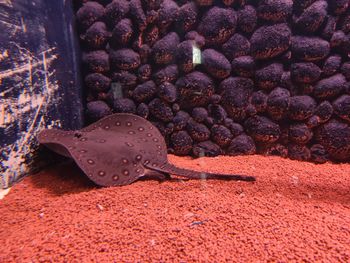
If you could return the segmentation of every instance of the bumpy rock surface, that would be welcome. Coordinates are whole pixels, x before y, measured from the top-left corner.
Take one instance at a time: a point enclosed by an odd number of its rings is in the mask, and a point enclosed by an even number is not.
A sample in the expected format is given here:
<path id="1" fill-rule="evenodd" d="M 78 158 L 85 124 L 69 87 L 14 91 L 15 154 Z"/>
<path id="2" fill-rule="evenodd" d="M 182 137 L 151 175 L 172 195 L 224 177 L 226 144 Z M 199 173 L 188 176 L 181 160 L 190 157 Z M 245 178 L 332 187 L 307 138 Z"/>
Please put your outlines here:
<path id="1" fill-rule="evenodd" d="M 329 160 L 350 161 L 350 40 L 350 8 L 348 0 L 177 0 L 101 0 L 97 1 L 81 0 L 74 3 L 82 54 L 82 68 L 87 120 L 95 121 L 114 112 L 126 112 L 139 115 L 153 122 L 163 135 L 171 153 L 182 155 L 205 156 L 251 154 L 277 155 L 303 161 L 323 163 Z"/>

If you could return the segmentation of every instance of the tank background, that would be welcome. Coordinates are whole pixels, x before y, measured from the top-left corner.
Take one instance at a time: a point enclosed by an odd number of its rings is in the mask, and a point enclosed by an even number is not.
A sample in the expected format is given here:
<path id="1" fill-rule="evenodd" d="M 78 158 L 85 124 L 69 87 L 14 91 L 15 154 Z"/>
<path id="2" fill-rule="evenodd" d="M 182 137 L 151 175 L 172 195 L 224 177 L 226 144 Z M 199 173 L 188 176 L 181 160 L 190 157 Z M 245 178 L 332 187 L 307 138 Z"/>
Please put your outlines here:
<path id="1" fill-rule="evenodd" d="M 47 128 L 80 129 L 83 125 L 83 111 L 81 89 L 79 54 L 79 44 L 76 37 L 75 24 L 72 1 L 18 0 L 0 2 L 0 134 L 0 188 L 6 188 L 11 186 L 26 175 L 32 173 L 49 164 L 56 163 L 60 160 L 42 147 L 38 146 L 36 136 L 40 130 Z"/>
<path id="2" fill-rule="evenodd" d="M 329 159 L 336 161 L 348 161 L 350 157 L 350 83 L 350 9 L 348 0 L 308 1 L 277 0 L 271 1 L 228 0 L 216 1 L 205 0 L 189 1 L 154 0 L 150 1 L 137 0 L 121 1 L 100 0 L 96 2 L 77 0 L 75 8 L 80 26 L 81 45 L 83 52 L 83 69 L 87 106 L 87 116 L 91 122 L 113 112 L 131 112 L 147 118 L 157 126 L 165 137 L 170 152 L 178 155 L 211 156 L 222 154 L 234 155 L 259 153 L 321 163 Z M 200 64 L 192 65 L 192 52 L 194 44 L 201 52 Z"/>

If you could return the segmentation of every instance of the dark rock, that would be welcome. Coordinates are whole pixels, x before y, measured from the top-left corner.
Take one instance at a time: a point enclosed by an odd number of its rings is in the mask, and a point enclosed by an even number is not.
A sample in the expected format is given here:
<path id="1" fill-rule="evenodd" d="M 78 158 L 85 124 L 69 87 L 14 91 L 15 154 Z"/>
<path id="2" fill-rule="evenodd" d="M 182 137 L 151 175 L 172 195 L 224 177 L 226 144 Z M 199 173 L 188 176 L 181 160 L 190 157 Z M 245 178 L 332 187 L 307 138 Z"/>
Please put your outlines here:
<path id="1" fill-rule="evenodd" d="M 350 32 L 350 11 L 348 11 L 342 18 L 339 24 L 340 28 L 345 34 L 349 34 Z"/>
<path id="2" fill-rule="evenodd" d="M 184 129 L 186 127 L 187 123 L 190 118 L 190 116 L 187 112 L 183 111 L 178 111 L 174 117 L 175 118 L 173 118 L 174 130 L 178 131 Z"/>
<path id="3" fill-rule="evenodd" d="M 140 46 L 137 50 L 138 54 L 139 52 L 141 63 L 146 64 L 148 63 L 149 56 L 151 53 L 151 49 L 148 44 L 144 44 Z"/>
<path id="4" fill-rule="evenodd" d="M 254 84 L 252 80 L 247 78 L 234 77 L 230 77 L 221 82 L 219 88 L 221 92 L 222 100 L 222 105 L 228 114 L 233 120 L 238 121 L 243 120 L 246 116 L 246 111 L 245 111 L 249 104 L 249 99 L 254 89 Z"/>
<path id="5" fill-rule="evenodd" d="M 136 111 L 136 106 L 134 102 L 130 99 L 126 98 L 115 98 L 113 102 L 113 108 L 114 112 L 119 113 L 133 113 L 133 115 Z"/>
<path id="6" fill-rule="evenodd" d="M 197 20 L 198 13 L 198 9 L 196 5 L 192 2 L 188 2 L 190 3 L 185 4 L 180 7 L 176 21 L 177 28 L 181 31 L 179 32 L 186 32 L 192 30 Z"/>
<path id="7" fill-rule="evenodd" d="M 171 64 L 173 65 L 169 65 L 164 68 L 161 69 L 154 74 L 153 78 L 157 85 L 160 85 L 161 83 L 168 82 L 174 82 L 177 78 L 179 73 L 178 68 L 179 67 L 175 64 Z"/>
<path id="8" fill-rule="evenodd" d="M 88 102 L 86 106 L 87 110 L 86 111 L 88 118 L 91 122 L 94 122 L 112 113 L 111 108 L 103 101 L 98 100 L 96 101 Z"/>
<path id="9" fill-rule="evenodd" d="M 128 14 L 129 10 L 130 10 L 129 1 L 125 0 L 113 0 L 111 3 L 106 6 L 105 17 L 106 19 L 112 27 L 113 27 Z"/>
<path id="10" fill-rule="evenodd" d="M 233 137 L 236 137 L 244 132 L 244 128 L 239 123 L 235 123 L 232 119 L 228 118 L 227 117 L 224 121 L 224 125 L 230 130 Z"/>
<path id="11" fill-rule="evenodd" d="M 327 21 L 323 29 L 321 34 L 322 38 L 323 38 L 329 41 L 334 33 L 335 32 L 338 20 L 338 18 L 337 17 L 329 16 L 327 17 Z"/>
<path id="12" fill-rule="evenodd" d="M 342 95 L 333 102 L 333 106 L 334 112 L 336 115 L 342 119 L 347 121 L 350 122 L 350 95 Z"/>
<path id="13" fill-rule="evenodd" d="M 250 50 L 250 43 L 248 39 L 242 35 L 237 33 L 236 33 L 226 42 L 222 45 L 222 50 L 226 57 L 230 59 L 233 59 L 241 56 L 245 56 L 249 54 Z"/>
<path id="14" fill-rule="evenodd" d="M 211 137 L 213 141 L 221 147 L 223 147 L 223 148 L 229 145 L 233 137 L 229 129 L 222 125 L 213 125 L 211 128 Z"/>
<path id="15" fill-rule="evenodd" d="M 197 47 L 196 46 L 195 41 L 191 40 L 187 40 L 182 42 L 178 45 L 176 52 L 176 59 L 179 69 L 185 73 L 189 73 L 190 72 L 194 69 L 195 65 L 193 59 L 193 49 Z"/>
<path id="16" fill-rule="evenodd" d="M 295 160 L 302 161 L 306 161 L 310 160 L 311 156 L 311 153 L 309 148 L 308 148 L 304 145 L 293 144 L 289 144 L 288 147 L 288 155 L 290 159 Z"/>
<path id="17" fill-rule="evenodd" d="M 142 6 L 141 0 L 130 0 L 130 14 L 139 31 L 141 32 L 146 28 L 147 24 L 147 19 L 143 9 Z"/>
<path id="18" fill-rule="evenodd" d="M 98 51 L 93 51 L 86 53 L 83 54 L 83 56 L 82 60 L 84 64 L 84 65 L 89 72 L 101 73 L 105 73 L 109 71 L 110 69 L 109 59 L 108 55 L 105 51 L 101 50 L 96 50 Z"/>
<path id="19" fill-rule="evenodd" d="M 242 31 L 246 33 L 250 33 L 254 31 L 256 27 L 257 23 L 257 15 L 256 10 L 253 6 L 249 5 L 245 5 L 242 9 L 238 11 L 238 28 Z"/>
<path id="20" fill-rule="evenodd" d="M 207 127 L 212 127 L 214 124 L 214 119 L 212 117 L 208 117 L 204 120 L 206 121 L 204 122 Z"/>
<path id="21" fill-rule="evenodd" d="M 155 83 L 151 80 L 150 80 L 139 85 L 135 88 L 132 94 L 133 99 L 138 102 L 145 102 L 151 100 L 155 95 L 157 91 L 157 88 Z"/>
<path id="22" fill-rule="evenodd" d="M 163 1 L 164 0 L 142 0 L 142 2 L 143 6 L 147 9 L 145 10 L 158 10 L 160 7 Z"/>
<path id="23" fill-rule="evenodd" d="M 92 49 L 100 49 L 105 47 L 107 43 L 110 36 L 110 34 L 107 29 L 105 23 L 98 21 L 94 23 L 87 29 L 87 30 L 84 35 L 81 36 L 82 39 L 87 46 Z"/>
<path id="24" fill-rule="evenodd" d="M 267 107 L 267 100 L 268 96 L 262 91 L 256 91 L 255 93 L 254 91 L 251 97 L 251 103 L 254 107 L 256 109 L 257 113 L 261 113 L 266 111 Z"/>
<path id="25" fill-rule="evenodd" d="M 208 107 L 209 115 L 213 118 L 214 122 L 215 123 L 219 124 L 223 123 L 226 118 L 227 118 L 227 114 L 225 110 L 221 105 L 213 104 L 209 104 Z"/>
<path id="26" fill-rule="evenodd" d="M 210 103 L 215 104 L 219 104 L 221 101 L 222 97 L 218 94 L 213 94 L 210 98 Z"/>
<path id="27" fill-rule="evenodd" d="M 85 29 L 89 27 L 95 22 L 102 18 L 102 15 L 103 17 L 105 11 L 104 7 L 100 4 L 96 2 L 92 1 L 86 3 L 84 3 L 82 7 L 79 8 L 76 14 L 77 20 L 80 26 Z"/>
<path id="28" fill-rule="evenodd" d="M 330 45 L 327 41 L 317 37 L 294 36 L 293 35 L 291 44 L 292 56 L 296 59 L 298 59 L 304 61 L 318 61 L 323 59 L 329 55 L 330 51 Z"/>
<path id="29" fill-rule="evenodd" d="M 348 161 L 350 158 L 350 128 L 346 123 L 333 119 L 328 122 L 320 126 L 317 130 L 315 136 L 318 143 L 325 147 L 326 151 L 328 152 L 330 156 L 336 160 L 344 161 Z"/>
<path id="30" fill-rule="evenodd" d="M 109 54 L 110 60 L 112 66 L 122 70 L 130 70 L 137 69 L 140 65 L 141 63 L 139 54 L 132 50 L 133 49 L 123 48 L 124 49 L 112 50 L 111 50 Z"/>
<path id="31" fill-rule="evenodd" d="M 157 93 L 159 98 L 166 102 L 171 103 L 175 102 L 177 99 L 177 90 L 174 84 L 168 82 L 164 82 L 158 86 L 158 90 Z"/>
<path id="32" fill-rule="evenodd" d="M 159 16 L 159 12 L 154 10 L 148 10 L 148 12 L 147 10 L 145 14 L 146 16 L 146 21 L 147 25 L 153 24 L 157 21 Z"/>
<path id="33" fill-rule="evenodd" d="M 342 73 L 349 82 L 350 80 L 350 61 L 348 62 L 343 63 L 343 65 L 341 67 L 341 71 Z"/>
<path id="34" fill-rule="evenodd" d="M 311 83 L 316 82 L 319 78 L 321 74 L 321 69 L 315 64 L 311 62 L 304 62 L 302 63 L 293 63 L 291 66 L 291 77 L 294 82 L 301 83 Z"/>
<path id="35" fill-rule="evenodd" d="M 322 70 L 322 72 L 324 76 L 329 76 L 333 75 L 338 72 L 339 69 L 341 65 L 342 59 L 339 55 L 332 55 L 334 56 L 329 56 L 325 61 Z"/>
<path id="36" fill-rule="evenodd" d="M 293 7 L 296 12 L 298 12 L 302 11 L 308 7 L 313 3 L 317 1 L 318 0 L 294 0 L 293 3 Z"/>
<path id="37" fill-rule="evenodd" d="M 194 141 L 198 142 L 207 141 L 210 137 L 210 132 L 208 128 L 203 124 L 202 124 L 190 119 L 187 124 L 186 129 L 188 133 Z"/>
<path id="38" fill-rule="evenodd" d="M 114 28 L 112 32 L 112 36 L 110 42 L 110 46 L 114 48 L 123 47 L 127 46 L 130 42 L 131 39 L 133 35 L 133 27 L 132 23 L 130 19 L 124 18 L 126 19 L 123 19 L 119 22 L 117 24 Z"/>
<path id="39" fill-rule="evenodd" d="M 138 115 L 146 119 L 148 118 L 149 114 L 149 109 L 147 105 L 148 104 L 142 103 L 140 103 L 137 107 L 136 111 L 137 115 Z"/>
<path id="40" fill-rule="evenodd" d="M 261 89 L 266 90 L 270 90 L 274 88 L 279 85 L 283 72 L 283 65 L 279 63 L 274 63 L 256 71 L 255 74 L 255 78 L 256 82 Z"/>
<path id="41" fill-rule="evenodd" d="M 223 154 L 221 147 L 211 141 L 205 141 L 194 145 L 193 148 L 193 155 L 196 157 L 204 157 L 202 156 L 214 157 Z"/>
<path id="42" fill-rule="evenodd" d="M 85 78 L 85 84 L 90 91 L 98 93 L 99 92 L 105 92 L 109 90 L 111 83 L 111 79 L 102 74 L 98 73 L 94 73 L 87 75 Z"/>
<path id="43" fill-rule="evenodd" d="M 267 143 L 272 143 L 278 140 L 281 132 L 278 124 L 277 124 L 265 117 L 256 115 L 247 119 L 244 123 L 245 131 L 246 129 L 247 134 L 251 136 L 255 141 Z"/>
<path id="44" fill-rule="evenodd" d="M 326 1 L 320 0 L 321 1 L 317 1 L 311 5 L 296 19 L 295 23 L 299 30 L 300 30 L 307 33 L 312 33 L 318 30 L 323 23 L 327 15 L 327 11 L 328 5 Z"/>
<path id="45" fill-rule="evenodd" d="M 160 9 L 159 10 L 158 23 L 164 32 L 177 18 L 179 10 L 179 8 L 175 1 L 169 0 L 164 0 L 161 5 Z"/>
<path id="46" fill-rule="evenodd" d="M 306 123 L 308 127 L 313 128 L 328 121 L 331 117 L 333 115 L 333 111 L 334 111 L 332 106 L 329 101 L 324 101 L 318 105 L 315 110 L 314 115 L 309 118 Z"/>
<path id="47" fill-rule="evenodd" d="M 287 24 L 279 24 L 268 26 L 263 26 L 257 29 L 253 34 L 250 40 L 251 46 L 251 52 L 252 56 L 256 59 L 269 59 L 277 56 L 283 53 L 289 48 L 291 40 L 291 31 Z"/>
<path id="48" fill-rule="evenodd" d="M 290 102 L 290 92 L 286 89 L 277 87 L 268 95 L 267 104 L 267 111 L 270 117 L 274 120 L 280 120 L 286 117 L 288 110 Z"/>
<path id="49" fill-rule="evenodd" d="M 227 9 L 218 7 L 213 7 L 203 15 L 202 19 L 199 24 L 198 28 L 198 32 L 205 37 L 207 44 L 212 45 L 218 45 L 222 44 L 228 40 L 234 33 L 236 28 L 237 22 L 237 17 L 236 12 L 231 9 Z"/>
<path id="50" fill-rule="evenodd" d="M 229 76 L 231 71 L 231 65 L 224 55 L 218 52 L 213 49 L 207 49 L 202 52 L 202 58 L 204 67 L 209 74 L 215 78 L 222 79 L 223 79 Z"/>
<path id="51" fill-rule="evenodd" d="M 248 155 L 255 154 L 256 152 L 256 147 L 253 139 L 250 137 L 244 134 L 242 134 L 238 136 L 234 138 L 233 138 L 228 148 L 226 153 L 229 155 L 233 156 L 242 155 Z"/>
<path id="52" fill-rule="evenodd" d="M 111 78 L 113 82 L 113 83 L 117 83 L 121 85 L 121 87 L 132 88 L 136 87 L 137 83 L 137 76 L 127 71 L 116 71 L 118 72 L 114 72 L 111 74 Z"/>
<path id="53" fill-rule="evenodd" d="M 191 116 L 192 116 L 193 120 L 194 120 L 199 123 L 201 123 L 205 121 L 205 120 L 208 116 L 208 112 L 205 108 L 201 107 L 197 107 L 193 108 Z"/>
<path id="54" fill-rule="evenodd" d="M 160 36 L 159 29 L 157 26 L 153 26 L 148 28 L 144 31 L 144 42 L 148 45 L 152 47 L 159 39 Z"/>
<path id="55" fill-rule="evenodd" d="M 191 152 L 192 148 L 193 141 L 190 136 L 186 131 L 177 131 L 179 132 L 175 132 L 171 135 L 170 139 L 173 146 L 174 152 L 177 155 L 187 155 Z"/>
<path id="56" fill-rule="evenodd" d="M 316 98 L 323 99 L 328 99 L 333 98 L 341 94 L 341 93 L 344 89 L 345 83 L 346 85 L 346 80 L 344 76 L 341 74 L 337 74 L 335 75 L 325 79 L 320 80 L 315 86 L 313 94 Z"/>
<path id="57" fill-rule="evenodd" d="M 259 18 L 269 21 L 274 22 L 282 22 L 286 20 L 292 13 L 293 5 L 293 1 L 291 0 L 260 0 L 257 9 L 257 14 Z"/>
<path id="58" fill-rule="evenodd" d="M 204 47 L 205 45 L 205 38 L 199 34 L 197 34 L 199 33 L 195 31 L 191 31 L 187 33 L 186 32 L 185 39 L 186 40 L 191 40 L 195 41 L 196 45 L 200 48 Z"/>
<path id="59" fill-rule="evenodd" d="M 210 6 L 212 5 L 214 0 L 196 0 L 194 1 L 198 4 L 196 5 L 203 6 Z"/>
<path id="60" fill-rule="evenodd" d="M 176 113 L 180 111 L 180 108 L 179 104 L 175 103 L 172 105 L 172 109 L 174 113 Z"/>
<path id="61" fill-rule="evenodd" d="M 289 140 L 294 143 L 299 144 L 305 144 L 309 142 L 312 138 L 313 136 L 313 132 L 308 128 L 306 124 L 302 123 L 298 123 L 294 124 L 291 124 L 289 128 Z"/>
<path id="62" fill-rule="evenodd" d="M 342 14 L 347 11 L 347 10 L 349 6 L 349 1 L 347 0 L 333 0 L 331 1 L 330 2 L 330 9 L 334 14 L 338 15 Z"/>
<path id="63" fill-rule="evenodd" d="M 271 156 L 279 156 L 285 158 L 288 156 L 288 148 L 285 146 L 281 144 L 277 143 L 273 143 L 271 144 L 266 144 L 262 146 L 261 147 L 259 150 L 260 153 L 264 155 Z"/>
<path id="64" fill-rule="evenodd" d="M 179 94 L 179 102 L 182 108 L 189 108 L 206 105 L 210 98 L 214 93 L 214 84 L 212 80 L 204 74 L 195 70 L 194 72 L 188 74 L 178 79 L 176 83 L 176 87 L 178 88 Z"/>
<path id="65" fill-rule="evenodd" d="M 180 40 L 178 35 L 174 32 L 170 32 L 161 39 L 156 42 L 153 46 L 152 52 L 152 56 L 156 64 L 168 64 L 175 60 L 175 53 Z"/>
<path id="66" fill-rule="evenodd" d="M 317 163 L 321 164 L 326 162 L 329 160 L 329 156 L 326 150 L 322 145 L 318 144 L 313 144 L 310 149 L 311 155 L 311 161 Z"/>
<path id="67" fill-rule="evenodd" d="M 232 65 L 232 71 L 236 74 L 242 77 L 254 77 L 256 65 L 254 59 L 250 56 L 241 56 L 234 59 L 233 58 Z"/>
<path id="68" fill-rule="evenodd" d="M 152 72 L 152 68 L 150 64 L 145 64 L 143 65 L 142 65 L 138 68 L 137 75 L 140 82 L 144 82 L 149 80 L 151 78 Z"/>
<path id="69" fill-rule="evenodd" d="M 158 119 L 164 122 L 170 122 L 173 118 L 174 116 L 171 108 L 164 102 L 158 98 L 154 98 L 149 104 L 149 109 L 151 114 Z"/>
<path id="70" fill-rule="evenodd" d="M 294 96 L 290 98 L 289 111 L 289 117 L 290 119 L 300 121 L 305 120 L 312 116 L 315 111 L 317 105 L 315 101 L 312 97 L 305 95 L 301 96 Z"/>

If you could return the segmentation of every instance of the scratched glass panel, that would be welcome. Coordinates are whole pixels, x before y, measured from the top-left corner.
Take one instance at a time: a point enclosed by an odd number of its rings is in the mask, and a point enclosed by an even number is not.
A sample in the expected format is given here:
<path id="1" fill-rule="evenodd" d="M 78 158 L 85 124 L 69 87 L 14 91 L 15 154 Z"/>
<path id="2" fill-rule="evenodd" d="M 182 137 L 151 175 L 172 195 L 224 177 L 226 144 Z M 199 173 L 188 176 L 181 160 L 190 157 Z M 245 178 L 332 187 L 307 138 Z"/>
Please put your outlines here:
<path id="1" fill-rule="evenodd" d="M 0 188 L 6 188 L 25 175 L 45 164 L 45 160 L 40 158 L 36 136 L 41 129 L 48 127 L 60 127 L 68 129 L 78 128 L 82 126 L 82 113 L 81 92 L 79 78 L 79 73 L 76 56 L 78 49 L 75 43 L 75 34 L 73 28 L 72 9 L 70 1 L 22 1 L 11 0 L 0 2 L 0 58 L 0 145 L 1 149 L 0 164 Z"/>

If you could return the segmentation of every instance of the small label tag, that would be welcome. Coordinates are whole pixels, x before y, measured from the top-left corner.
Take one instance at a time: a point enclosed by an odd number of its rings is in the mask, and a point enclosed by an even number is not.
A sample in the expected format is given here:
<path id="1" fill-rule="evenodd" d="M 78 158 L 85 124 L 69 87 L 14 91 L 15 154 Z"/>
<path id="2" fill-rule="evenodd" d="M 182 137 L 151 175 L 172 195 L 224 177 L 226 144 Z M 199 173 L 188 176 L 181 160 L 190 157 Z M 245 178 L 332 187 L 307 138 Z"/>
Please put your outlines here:
<path id="1" fill-rule="evenodd" d="M 196 65 L 201 64 L 201 50 L 195 45 L 194 44 L 192 48 L 193 56 L 193 64 Z"/>
<path id="2" fill-rule="evenodd" d="M 116 98 L 123 98 L 123 92 L 121 84 L 118 82 L 115 82 L 111 83 L 111 89 L 113 96 L 114 100 Z"/>

